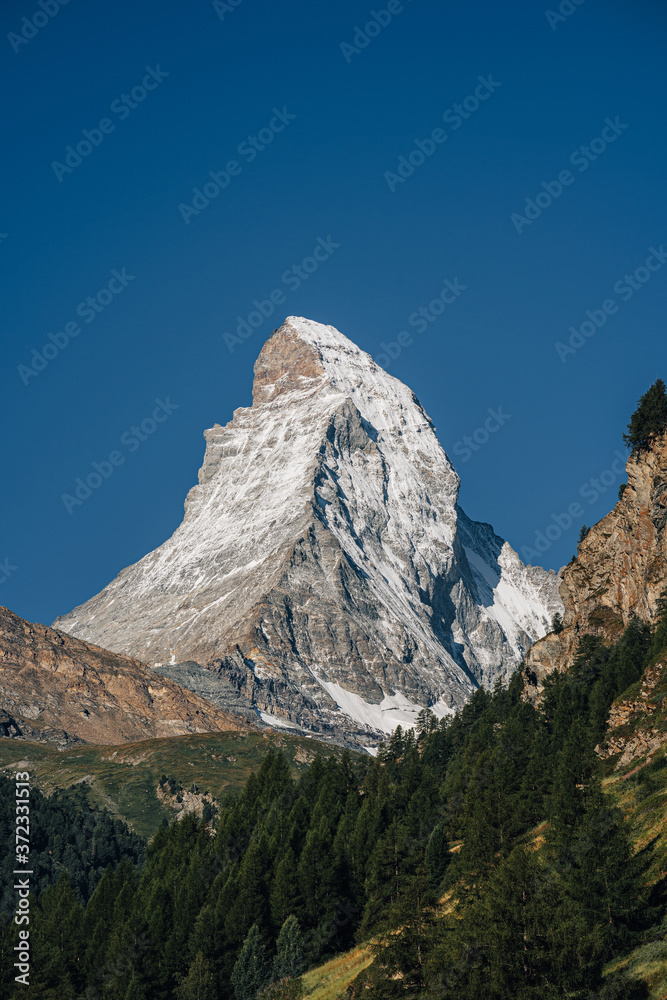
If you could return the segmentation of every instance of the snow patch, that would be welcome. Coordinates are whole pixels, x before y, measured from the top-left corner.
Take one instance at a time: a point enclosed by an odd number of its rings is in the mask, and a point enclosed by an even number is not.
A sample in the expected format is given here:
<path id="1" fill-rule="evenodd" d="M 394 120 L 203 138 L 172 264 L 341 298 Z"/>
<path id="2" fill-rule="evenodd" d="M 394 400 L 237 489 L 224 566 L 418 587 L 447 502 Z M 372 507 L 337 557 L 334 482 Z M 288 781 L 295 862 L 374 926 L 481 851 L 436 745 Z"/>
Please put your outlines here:
<path id="1" fill-rule="evenodd" d="M 392 696 L 386 695 L 379 704 L 369 703 L 359 695 L 349 691 L 334 682 L 324 680 L 313 674 L 318 682 L 330 695 L 342 711 L 360 725 L 390 735 L 399 725 L 403 728 L 414 728 L 419 714 L 425 706 L 415 704 L 398 692 Z M 453 709 L 440 701 L 430 707 L 431 711 L 439 718 L 455 713 Z"/>
<path id="2" fill-rule="evenodd" d="M 282 719 L 264 712 L 260 711 L 259 714 L 263 722 L 272 727 L 296 730 L 300 730 L 300 727 L 284 719 Z"/>

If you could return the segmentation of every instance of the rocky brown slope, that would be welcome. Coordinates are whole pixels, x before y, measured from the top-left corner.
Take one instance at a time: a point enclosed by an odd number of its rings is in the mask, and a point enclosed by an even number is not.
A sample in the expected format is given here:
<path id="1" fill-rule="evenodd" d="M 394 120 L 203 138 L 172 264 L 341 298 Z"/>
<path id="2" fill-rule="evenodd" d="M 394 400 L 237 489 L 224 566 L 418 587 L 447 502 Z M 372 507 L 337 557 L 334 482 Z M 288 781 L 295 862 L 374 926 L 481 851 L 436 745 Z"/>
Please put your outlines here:
<path id="1" fill-rule="evenodd" d="M 197 695 L 156 674 L 138 660 L 108 651 L 41 624 L 31 624 L 5 608 L 0 606 L 0 720 L 2 735 L 40 740 L 66 746 L 82 741 L 101 744 L 194 733 L 250 729 L 242 721 L 221 711 Z"/>
<path id="2" fill-rule="evenodd" d="M 634 614 L 646 622 L 654 619 L 658 600 L 667 583 L 667 431 L 654 439 L 648 449 L 630 457 L 626 465 L 628 483 L 621 497 L 611 512 L 594 526 L 579 545 L 577 557 L 564 569 L 560 592 L 564 605 L 564 629 L 560 634 L 550 633 L 532 646 L 526 658 L 526 676 L 534 693 L 539 692 L 544 677 L 553 670 L 564 670 L 572 661 L 579 638 L 586 633 L 595 633 L 608 640 L 616 639 Z"/>

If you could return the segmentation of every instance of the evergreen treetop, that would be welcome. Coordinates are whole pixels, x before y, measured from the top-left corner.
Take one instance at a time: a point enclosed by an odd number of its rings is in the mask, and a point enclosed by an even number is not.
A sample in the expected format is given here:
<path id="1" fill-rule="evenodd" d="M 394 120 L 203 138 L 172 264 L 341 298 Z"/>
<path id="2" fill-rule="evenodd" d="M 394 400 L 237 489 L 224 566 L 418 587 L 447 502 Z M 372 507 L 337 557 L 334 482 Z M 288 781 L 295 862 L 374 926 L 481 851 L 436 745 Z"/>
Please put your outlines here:
<path id="1" fill-rule="evenodd" d="M 657 379 L 649 389 L 641 397 L 628 425 L 628 432 L 623 435 L 624 442 L 634 453 L 647 449 L 653 436 L 662 432 L 667 425 L 667 389 L 662 379 Z"/>

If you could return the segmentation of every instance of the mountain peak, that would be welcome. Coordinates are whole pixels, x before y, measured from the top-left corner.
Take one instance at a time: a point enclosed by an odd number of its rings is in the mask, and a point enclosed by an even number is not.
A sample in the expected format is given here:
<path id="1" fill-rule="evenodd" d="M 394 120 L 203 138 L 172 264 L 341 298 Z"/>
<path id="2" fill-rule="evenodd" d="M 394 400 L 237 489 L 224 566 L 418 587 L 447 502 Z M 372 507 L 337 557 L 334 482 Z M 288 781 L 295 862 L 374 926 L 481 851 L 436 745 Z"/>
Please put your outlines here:
<path id="1" fill-rule="evenodd" d="M 317 334 L 321 331 L 327 331 L 331 329 L 298 317 L 288 317 L 284 324 L 271 335 L 265 343 L 254 366 L 253 403 L 258 404 L 269 402 L 284 393 L 311 388 L 314 381 L 320 381 L 325 373 L 319 346 L 323 338 Z"/>
<path id="2" fill-rule="evenodd" d="M 293 392 L 309 394 L 327 384 L 348 396 L 363 388 L 377 392 L 380 386 L 385 386 L 382 395 L 394 395 L 400 383 L 377 365 L 373 358 L 335 328 L 301 317 L 290 316 L 266 341 L 254 366 L 253 403 L 270 402 L 280 395 Z"/>
<path id="3" fill-rule="evenodd" d="M 547 631 L 552 614 L 561 608 L 556 575 L 524 567 L 515 552 L 486 525 L 470 521 L 458 506 L 459 478 L 437 438 L 434 427 L 413 392 L 333 327 L 290 316 L 263 346 L 256 363 L 252 406 L 237 408 L 230 423 L 205 431 L 206 450 L 197 485 L 187 495 L 184 521 L 169 540 L 121 574 L 98 595 L 57 622 L 60 628 L 112 649 L 137 655 L 184 684 L 201 684 L 202 669 L 217 676 L 265 716 L 321 733 L 368 739 L 369 728 L 384 730 L 413 721 L 422 706 L 443 714 L 462 704 L 476 686 L 510 676 L 533 641 Z"/>

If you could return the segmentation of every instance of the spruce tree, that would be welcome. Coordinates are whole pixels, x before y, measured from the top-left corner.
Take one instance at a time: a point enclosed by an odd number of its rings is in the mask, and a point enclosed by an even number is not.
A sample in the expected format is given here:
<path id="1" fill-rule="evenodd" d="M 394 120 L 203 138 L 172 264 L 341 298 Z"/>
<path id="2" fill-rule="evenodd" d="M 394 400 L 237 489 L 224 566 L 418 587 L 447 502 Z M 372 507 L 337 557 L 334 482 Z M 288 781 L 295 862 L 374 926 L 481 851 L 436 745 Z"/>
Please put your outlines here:
<path id="1" fill-rule="evenodd" d="M 144 985 L 136 972 L 133 972 L 126 992 L 125 992 L 123 1000 L 147 1000 L 147 993 Z"/>
<path id="2" fill-rule="evenodd" d="M 433 830 L 428 840 L 425 852 L 425 862 L 432 887 L 436 888 L 440 885 L 451 860 L 451 856 L 448 839 L 444 825 L 440 823 Z"/>
<path id="3" fill-rule="evenodd" d="M 577 720 L 560 755 L 555 776 L 545 848 L 545 855 L 558 892 L 558 905 L 554 912 L 554 954 L 558 955 L 561 981 L 569 989 L 595 988 L 599 984 L 604 964 L 615 954 L 629 947 L 642 922 L 641 912 L 647 910 L 641 860 L 633 856 L 622 815 L 610 807 L 602 792 L 598 761 L 592 750 L 588 734 L 581 722 Z"/>
<path id="4" fill-rule="evenodd" d="M 568 896 L 587 915 L 588 931 L 600 951 L 601 959 L 607 961 L 616 953 L 629 947 L 647 915 L 646 896 L 641 859 L 632 854 L 629 838 L 622 815 L 605 801 L 599 776 L 595 775 L 586 788 L 584 814 L 569 847 L 569 865 L 564 874 L 563 886 Z"/>
<path id="5" fill-rule="evenodd" d="M 369 861 L 367 883 L 367 901 L 361 926 L 361 933 L 366 936 L 381 926 L 386 926 L 389 912 L 396 904 L 406 881 L 409 877 L 409 856 L 411 847 L 405 827 L 395 819 L 387 831 L 378 841 Z"/>
<path id="6" fill-rule="evenodd" d="M 290 979 L 298 977 L 303 969 L 304 944 L 298 921 L 295 916 L 290 915 L 282 925 L 276 944 L 276 953 L 273 964 L 273 980 Z"/>
<path id="7" fill-rule="evenodd" d="M 427 874 L 423 868 L 418 868 L 411 878 L 402 880 L 396 898 L 386 912 L 386 930 L 376 940 L 374 947 L 376 958 L 366 980 L 372 989 L 371 996 L 380 1000 L 397 996 L 408 998 L 422 996 L 426 983 L 426 958 L 429 952 L 435 924 L 436 897 L 431 888 Z"/>
<path id="8" fill-rule="evenodd" d="M 522 845 L 515 848 L 499 865 L 488 882 L 480 899 L 463 917 L 464 926 L 470 948 L 481 945 L 481 958 L 478 968 L 470 976 L 471 995 L 508 999 L 516 997 L 541 999 L 548 996 L 548 983 L 553 981 L 550 958 L 551 895 L 548 876 L 536 852 L 530 847 Z"/>
<path id="9" fill-rule="evenodd" d="M 256 1000 L 258 993 L 269 983 L 271 967 L 269 959 L 257 924 L 253 924 L 246 938 L 231 975 L 231 982 L 236 1000 Z"/>
<path id="10" fill-rule="evenodd" d="M 216 1000 L 218 995 L 216 990 L 213 972 L 210 964 L 199 951 L 191 964 L 187 975 L 180 983 L 174 993 L 175 1000 Z"/>
<path id="11" fill-rule="evenodd" d="M 31 988 L 28 994 L 43 997 L 61 997 L 65 1000 L 75 997 L 81 972 L 79 961 L 83 943 L 82 926 L 83 910 L 73 890 L 67 874 L 63 874 L 55 885 L 50 886 L 40 897 L 37 905 L 32 901 L 31 931 L 30 938 L 32 949 Z M 16 997 L 24 987 L 19 985 Z"/>
<path id="12" fill-rule="evenodd" d="M 271 862 L 267 855 L 268 846 L 263 839 L 260 843 L 252 842 L 248 848 L 241 863 L 236 881 L 236 890 L 229 902 L 225 921 L 225 925 L 230 941 L 241 938 L 253 923 L 264 923 L 267 908 L 266 901 L 266 874 Z"/>
<path id="13" fill-rule="evenodd" d="M 627 433 L 623 435 L 624 444 L 631 449 L 633 454 L 648 448 L 653 435 L 661 433 L 667 424 L 667 390 L 662 379 L 657 379 L 649 389 L 638 401 L 638 405 L 630 420 Z"/>

